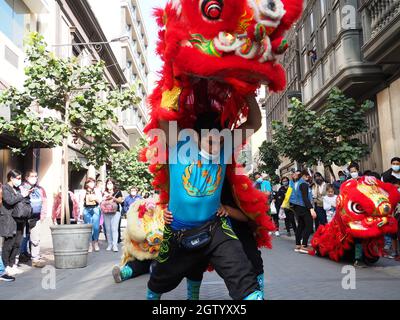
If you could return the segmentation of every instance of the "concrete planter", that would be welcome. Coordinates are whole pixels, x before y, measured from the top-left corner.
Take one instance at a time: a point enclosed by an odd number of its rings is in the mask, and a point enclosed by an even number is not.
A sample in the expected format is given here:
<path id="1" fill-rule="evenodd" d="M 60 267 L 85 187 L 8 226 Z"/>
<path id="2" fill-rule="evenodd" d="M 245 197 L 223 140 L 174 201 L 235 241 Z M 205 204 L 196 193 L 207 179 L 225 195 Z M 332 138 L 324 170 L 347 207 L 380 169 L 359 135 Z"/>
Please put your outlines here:
<path id="1" fill-rule="evenodd" d="M 55 267 L 59 269 L 70 269 L 83 268 L 87 266 L 88 251 L 89 243 L 92 233 L 92 224 L 79 224 L 77 225 L 59 225 L 50 227 L 52 235 L 55 261 Z"/>

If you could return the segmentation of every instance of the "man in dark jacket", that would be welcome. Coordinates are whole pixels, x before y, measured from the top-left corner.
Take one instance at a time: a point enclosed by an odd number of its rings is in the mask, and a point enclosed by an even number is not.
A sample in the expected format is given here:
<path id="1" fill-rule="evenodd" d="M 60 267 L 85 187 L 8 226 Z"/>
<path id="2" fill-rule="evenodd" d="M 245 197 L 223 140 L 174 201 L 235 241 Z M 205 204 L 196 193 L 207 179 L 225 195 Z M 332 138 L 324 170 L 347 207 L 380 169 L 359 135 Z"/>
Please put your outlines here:
<path id="1" fill-rule="evenodd" d="M 8 276 L 13 276 L 21 272 L 15 264 L 17 255 L 19 254 L 19 249 L 22 239 L 23 231 L 27 220 L 15 220 L 13 217 L 13 213 L 14 209 L 19 202 L 29 201 L 29 197 L 30 191 L 24 189 L 20 191 L 21 179 L 21 173 L 17 170 L 12 170 L 8 173 L 7 178 L 8 182 L 2 188 L 3 193 L 2 204 L 0 208 L 0 236 L 4 238 L 2 250 L 2 259 Z"/>
<path id="2" fill-rule="evenodd" d="M 396 184 L 400 184 L 400 158 L 398 157 L 396 157 L 391 160 L 391 168 L 384 173 L 383 173 L 382 177 L 382 181 L 389 183 Z"/>

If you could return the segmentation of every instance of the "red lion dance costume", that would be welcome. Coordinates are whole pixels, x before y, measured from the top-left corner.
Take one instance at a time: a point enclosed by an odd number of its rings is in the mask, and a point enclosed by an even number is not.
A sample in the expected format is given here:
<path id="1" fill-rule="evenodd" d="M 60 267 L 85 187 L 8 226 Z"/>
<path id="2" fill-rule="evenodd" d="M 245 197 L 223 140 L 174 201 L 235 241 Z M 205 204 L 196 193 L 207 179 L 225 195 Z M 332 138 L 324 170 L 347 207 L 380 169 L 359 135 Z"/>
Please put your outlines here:
<path id="1" fill-rule="evenodd" d="M 177 121 L 179 128 L 193 128 L 197 115 L 208 110 L 202 109 L 201 96 L 197 92 L 205 93 L 212 105 L 212 110 L 220 113 L 222 126 L 232 129 L 236 128 L 247 114 L 248 110 L 244 96 L 255 92 L 262 84 L 266 84 L 272 92 L 284 89 L 286 83 L 285 71 L 281 65 L 276 62 L 276 57 L 288 49 L 284 34 L 301 15 L 303 0 L 170 0 L 164 9 L 155 9 L 155 15 L 160 28 L 157 52 L 161 57 L 164 64 L 157 87 L 149 98 L 151 109 L 151 120 L 144 132 L 150 135 L 152 129 L 159 129 L 159 120 L 170 121 Z M 274 229 L 272 221 L 266 214 L 268 210 L 266 195 L 254 188 L 251 180 L 244 175 L 238 173 L 236 163 L 227 167 L 227 177 L 232 187 L 235 200 L 244 213 L 257 224 L 257 242 L 260 247 L 271 247 L 271 239 L 267 232 Z M 165 162 L 154 160 L 166 155 L 166 150 L 157 147 L 158 137 L 152 137 L 149 147 L 141 152 L 141 160 L 150 162 L 150 170 L 155 176 L 153 183 L 154 188 L 160 191 L 160 203 L 164 208 L 169 199 L 169 189 L 168 166 Z"/>
<path id="2" fill-rule="evenodd" d="M 368 262 L 372 263 L 377 261 L 382 254 L 384 243 L 384 235 L 396 233 L 398 226 L 397 220 L 392 216 L 400 199 L 400 194 L 395 186 L 391 184 L 382 182 L 372 177 L 364 177 L 357 180 L 351 180 L 344 183 L 341 187 L 339 196 L 337 200 L 336 214 L 331 222 L 324 226 L 319 227 L 311 242 L 314 249 L 314 253 L 324 256 L 328 255 L 331 260 L 338 261 L 348 252 L 354 249 L 354 239 L 357 238 L 361 240 L 364 259 Z"/>

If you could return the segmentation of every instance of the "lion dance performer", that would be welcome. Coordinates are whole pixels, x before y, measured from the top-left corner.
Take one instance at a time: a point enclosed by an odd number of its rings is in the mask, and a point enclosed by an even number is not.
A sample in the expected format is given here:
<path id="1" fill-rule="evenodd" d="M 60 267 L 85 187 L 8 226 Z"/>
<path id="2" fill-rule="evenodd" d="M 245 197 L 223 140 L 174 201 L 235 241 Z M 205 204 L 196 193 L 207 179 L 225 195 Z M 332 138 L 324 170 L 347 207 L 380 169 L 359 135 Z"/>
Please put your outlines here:
<path id="1" fill-rule="evenodd" d="M 177 167 L 173 167 L 168 163 L 170 147 L 163 147 L 163 139 L 158 135 L 153 133 L 155 129 L 165 129 L 163 125 L 176 120 L 179 130 L 195 127 L 211 114 L 217 114 L 218 125 L 214 120 L 210 128 L 201 127 L 197 129 L 225 128 L 231 130 L 244 127 L 257 107 L 254 97 L 255 91 L 263 84 L 267 85 L 271 92 L 283 90 L 285 86 L 285 70 L 275 59 L 289 47 L 283 35 L 301 15 L 303 0 L 170 0 L 164 9 L 154 10 L 160 28 L 157 52 L 161 57 L 164 63 L 157 86 L 149 99 L 151 110 L 151 120 L 145 130 L 151 139 L 150 145 L 141 154 L 141 159 L 150 163 L 149 169 L 155 176 L 153 183 L 154 188 L 160 192 L 159 206 L 167 209 L 175 199 L 176 193 L 180 192 L 177 181 L 183 177 L 185 188 L 180 196 L 187 192 L 192 201 L 199 201 L 198 210 L 203 212 L 212 197 L 215 201 L 210 207 L 210 215 L 219 199 L 225 175 L 231 186 L 233 196 L 238 206 L 247 217 L 257 225 L 256 237 L 259 247 L 271 247 L 271 240 L 268 232 L 275 228 L 266 213 L 268 209 L 266 196 L 252 187 L 252 183 L 248 177 L 238 171 L 235 161 L 225 166 L 211 167 L 193 165 L 185 168 L 181 175 Z M 161 294 L 173 289 L 185 275 L 185 268 L 178 262 L 175 268 L 169 268 L 166 273 L 171 281 L 161 288 L 164 279 L 157 272 L 153 272 L 149 284 L 148 298 L 159 298 Z M 233 299 L 253 298 L 258 286 L 256 276 L 251 275 L 246 281 L 247 285 L 236 283 L 238 278 L 231 275 L 223 276 Z M 171 264 L 172 251 L 181 249 L 173 244 L 179 234 L 179 241 L 190 236 L 173 228 L 164 229 L 164 239 L 162 244 L 157 266 Z M 221 243 L 237 239 L 228 222 L 222 218 L 210 226 L 215 234 L 219 234 Z M 204 179 L 207 190 L 200 190 L 196 185 L 193 177 L 198 175 Z M 206 235 L 197 232 L 200 226 L 196 226 L 192 232 L 191 236 Z M 221 273 L 221 266 L 216 266 L 214 261 L 213 265 L 217 272 Z M 179 212 L 173 212 L 175 218 L 180 217 Z M 245 263 L 240 263 L 239 266 L 246 270 Z M 232 247 L 236 246 L 235 242 L 231 241 Z"/>
<path id="2" fill-rule="evenodd" d="M 355 258 L 355 266 L 365 266 L 365 263 L 375 263 L 382 255 L 382 251 L 384 247 L 384 235 L 397 232 L 398 224 L 393 214 L 400 199 L 400 194 L 395 186 L 389 183 L 385 183 L 373 177 L 364 177 L 356 179 L 352 179 L 342 184 L 337 201 L 336 214 L 330 223 L 324 226 L 319 227 L 311 242 L 314 249 L 313 254 L 317 254 L 323 256 L 327 256 L 334 261 L 338 261 L 343 257 L 351 255 Z"/>

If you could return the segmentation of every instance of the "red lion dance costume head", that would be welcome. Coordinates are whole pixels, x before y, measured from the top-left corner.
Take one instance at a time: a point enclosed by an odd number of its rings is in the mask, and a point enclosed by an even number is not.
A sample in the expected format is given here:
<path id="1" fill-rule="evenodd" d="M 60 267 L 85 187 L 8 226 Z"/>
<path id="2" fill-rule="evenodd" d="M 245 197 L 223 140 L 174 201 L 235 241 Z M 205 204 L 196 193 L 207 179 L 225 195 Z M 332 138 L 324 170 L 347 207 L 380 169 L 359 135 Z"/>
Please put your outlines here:
<path id="1" fill-rule="evenodd" d="M 323 256 L 328 255 L 330 259 L 337 261 L 354 247 L 354 238 L 362 239 L 363 253 L 367 261 L 374 262 L 381 256 L 384 245 L 384 234 L 392 234 L 397 232 L 397 220 L 392 216 L 400 199 L 400 194 L 395 186 L 391 184 L 383 182 L 372 177 L 364 177 L 357 180 L 351 180 L 346 182 L 341 186 L 340 193 L 337 200 L 336 213 L 333 219 L 329 224 L 319 227 L 311 242 L 314 249 L 319 254 Z"/>
<path id="2" fill-rule="evenodd" d="M 164 9 L 155 9 L 155 15 L 160 28 L 157 52 L 161 57 L 164 64 L 157 87 L 149 98 L 151 109 L 151 120 L 145 131 L 150 135 L 150 130 L 159 128 L 159 120 L 170 121 L 177 121 L 180 128 L 193 128 L 197 115 L 207 111 L 217 111 L 220 115 L 221 125 L 225 128 L 235 129 L 246 116 L 248 111 L 245 96 L 255 92 L 262 84 L 266 84 L 271 91 L 279 91 L 285 88 L 285 72 L 282 66 L 276 62 L 276 57 L 288 49 L 284 34 L 301 15 L 303 0 L 170 0 Z M 235 164 L 227 166 L 227 175 L 237 203 L 246 215 L 258 225 L 258 242 L 260 246 L 271 247 L 268 231 L 274 229 L 273 224 L 266 214 L 268 208 L 266 196 L 252 187 L 252 182 L 246 176 L 238 173 Z M 168 204 L 168 166 L 154 159 L 159 158 L 164 151 L 156 147 L 158 139 L 153 137 L 149 147 L 141 153 L 142 161 L 150 161 L 150 170 L 155 176 L 153 187 L 160 191 L 160 205 Z"/>

